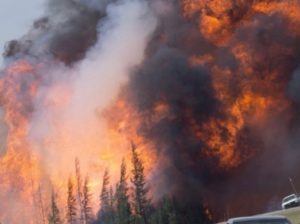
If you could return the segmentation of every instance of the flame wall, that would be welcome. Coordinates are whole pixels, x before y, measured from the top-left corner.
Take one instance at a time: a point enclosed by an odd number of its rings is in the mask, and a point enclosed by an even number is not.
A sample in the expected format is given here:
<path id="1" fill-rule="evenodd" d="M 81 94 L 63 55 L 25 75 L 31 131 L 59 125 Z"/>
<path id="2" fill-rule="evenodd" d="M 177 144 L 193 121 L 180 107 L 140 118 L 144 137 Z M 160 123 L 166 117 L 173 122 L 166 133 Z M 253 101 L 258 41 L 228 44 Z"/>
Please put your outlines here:
<path id="1" fill-rule="evenodd" d="M 153 143 L 155 151 L 162 160 L 158 163 L 160 168 L 155 175 L 161 185 L 157 189 L 157 195 L 172 194 L 184 203 L 198 203 L 202 199 L 213 211 L 214 216 L 223 218 L 225 212 L 231 216 L 253 214 L 271 209 L 278 208 L 282 197 L 292 191 L 288 181 L 289 175 L 298 183 L 299 173 L 296 165 L 299 157 L 298 142 L 298 85 L 299 47 L 299 1 L 198 1 L 164 2 L 164 11 L 159 14 L 160 23 L 152 40 L 147 47 L 147 58 L 134 72 L 128 85 L 124 90 L 127 94 L 126 102 L 136 111 L 136 115 L 141 122 L 138 127 L 139 135 Z"/>
<path id="2" fill-rule="evenodd" d="M 65 217 L 67 182 L 68 178 L 75 175 L 75 157 L 80 159 L 81 176 L 89 175 L 90 185 L 93 194 L 95 213 L 99 207 L 98 199 L 101 188 L 101 180 L 105 168 L 109 168 L 113 185 L 119 174 L 119 169 L 122 158 L 127 156 L 130 141 L 123 137 L 113 136 L 113 133 L 106 129 L 106 123 L 100 112 L 115 99 L 120 85 L 126 81 L 131 68 L 143 61 L 146 44 L 156 26 L 156 19 L 147 2 L 136 0 L 130 1 L 106 2 L 61 0 L 48 2 L 46 17 L 36 21 L 30 31 L 19 40 L 12 41 L 7 44 L 5 52 L 5 69 L 1 72 L 0 83 L 1 95 L 0 99 L 3 116 L 1 123 L 3 127 L 6 141 L 0 142 L 5 146 L 0 161 L 1 172 L 0 176 L 1 200 L 8 203 L 1 203 L 0 221 L 6 223 L 45 223 L 49 210 L 49 197 L 52 190 L 58 193 L 61 215 Z"/>
<path id="3" fill-rule="evenodd" d="M 289 175 L 299 184 L 300 173 L 297 168 L 300 156 L 299 147 L 299 96 L 300 0 L 223 0 L 157 0 L 153 1 L 137 0 L 104 1 L 90 0 L 49 0 L 45 17 L 36 21 L 30 31 L 20 39 L 9 42 L 4 53 L 6 66 L 0 76 L 0 99 L 3 117 L 0 127 L 5 136 L 4 149 L 0 161 L 0 173 L 1 201 L 8 201 L 8 205 L 1 205 L 0 219 L 10 223 L 18 223 L 22 219 L 34 224 L 43 218 L 42 206 L 47 212 L 47 201 L 52 187 L 64 198 L 67 178 L 74 173 L 74 159 L 79 156 L 83 174 L 89 174 L 94 195 L 99 195 L 102 174 L 106 166 L 110 168 L 112 180 L 117 179 L 121 159 L 128 156 L 129 142 L 134 140 L 142 154 L 155 200 L 164 195 L 174 196 L 183 205 L 204 203 L 212 212 L 216 219 L 222 217 L 225 210 L 232 215 L 244 215 L 262 211 L 272 207 L 291 191 L 288 181 Z M 42 218 L 34 218 L 37 212 Z"/>
<path id="4" fill-rule="evenodd" d="M 289 176 L 294 177 L 297 183 L 299 176 L 297 162 L 299 157 L 298 142 L 298 99 L 299 33 L 299 1 L 214 1 L 189 0 L 177 2 L 166 2 L 169 10 L 160 14 L 160 23 L 153 39 L 148 46 L 147 58 L 132 76 L 127 89 L 129 101 L 142 121 L 139 127 L 139 133 L 154 144 L 158 154 L 169 162 L 161 162 L 158 178 L 165 179 L 158 191 L 164 188 L 167 195 L 171 186 L 173 195 L 187 203 L 197 203 L 202 199 L 211 207 L 216 217 L 223 217 L 224 213 L 231 215 L 240 215 L 253 214 L 273 208 L 278 208 L 282 197 L 292 191 L 288 181 Z"/>

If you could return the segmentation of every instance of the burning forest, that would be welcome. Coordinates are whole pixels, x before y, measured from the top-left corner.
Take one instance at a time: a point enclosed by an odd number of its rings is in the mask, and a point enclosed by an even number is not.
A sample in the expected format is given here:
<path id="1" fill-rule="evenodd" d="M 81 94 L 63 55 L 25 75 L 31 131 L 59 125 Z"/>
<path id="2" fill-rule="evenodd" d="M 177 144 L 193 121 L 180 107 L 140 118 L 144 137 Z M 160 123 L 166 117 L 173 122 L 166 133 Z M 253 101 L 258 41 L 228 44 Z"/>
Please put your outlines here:
<path id="1" fill-rule="evenodd" d="M 300 159 L 300 16 L 300 0 L 66 0 L 47 0 L 44 17 L 36 20 L 29 31 L 20 38 L 7 43 L 3 53 L 4 63 L 0 76 L 0 223 L 96 223 L 115 224 L 142 223 L 180 224 L 209 223 L 221 220 L 226 216 L 249 215 L 274 209 L 283 196 L 291 191 L 287 178 L 292 177 L 296 185 L 300 186 L 300 173 L 298 166 Z"/>

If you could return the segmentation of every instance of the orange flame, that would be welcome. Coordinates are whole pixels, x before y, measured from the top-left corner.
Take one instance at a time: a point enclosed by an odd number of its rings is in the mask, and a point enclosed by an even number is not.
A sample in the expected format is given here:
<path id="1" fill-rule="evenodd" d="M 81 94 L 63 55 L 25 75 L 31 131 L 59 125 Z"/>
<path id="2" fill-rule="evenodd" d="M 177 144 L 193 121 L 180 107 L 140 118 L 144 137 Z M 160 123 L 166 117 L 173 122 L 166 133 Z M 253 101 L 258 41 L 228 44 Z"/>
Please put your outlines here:
<path id="1" fill-rule="evenodd" d="M 0 158 L 0 198 L 4 200 L 10 198 L 18 202 L 11 206 L 1 207 L 0 220 L 4 220 L 10 223 L 19 223 L 19 220 L 25 220 L 29 223 L 35 223 L 33 214 L 40 213 L 40 208 L 35 199 L 36 195 L 40 194 L 39 186 L 45 181 L 50 181 L 55 189 L 61 193 L 64 201 L 66 182 L 69 176 L 74 172 L 74 158 L 79 156 L 82 166 L 82 173 L 90 176 L 92 192 L 95 196 L 95 209 L 97 209 L 97 199 L 101 186 L 101 177 L 105 168 L 110 167 L 112 184 L 118 179 L 120 163 L 123 156 L 130 165 L 130 141 L 136 144 L 144 162 L 147 174 L 151 174 L 160 161 L 155 152 L 153 143 L 149 142 L 139 131 L 142 121 L 142 115 L 128 104 L 126 98 L 126 93 L 122 94 L 100 117 L 106 118 L 104 123 L 95 123 L 95 119 L 78 125 L 79 129 L 75 130 L 62 120 L 51 120 L 51 126 L 54 130 L 55 135 L 50 134 L 43 139 L 42 146 L 48 149 L 48 154 L 43 158 L 36 148 L 40 147 L 29 141 L 29 125 L 34 107 L 33 99 L 38 95 L 39 78 L 36 74 L 38 66 L 25 60 L 18 60 L 7 67 L 4 72 L 6 76 L 0 77 L 0 101 L 4 111 L 4 119 L 8 129 L 6 149 L 5 155 Z M 290 35 L 300 37 L 300 2 L 295 0 L 285 1 L 263 1 L 231 0 L 182 0 L 182 10 L 186 19 L 190 20 L 197 16 L 199 31 L 205 39 L 217 49 L 221 47 L 228 49 L 239 65 L 234 69 L 224 68 L 218 65 L 216 52 L 212 51 L 203 55 L 191 55 L 190 60 L 191 65 L 205 65 L 209 67 L 212 73 L 211 77 L 216 99 L 220 102 L 220 109 L 224 116 L 217 118 L 211 118 L 200 124 L 190 118 L 190 127 L 195 136 L 206 144 L 205 156 L 217 158 L 217 167 L 223 169 L 234 169 L 257 154 L 260 148 L 254 148 L 239 150 L 240 142 L 239 136 L 245 127 L 250 126 L 259 129 L 271 114 L 278 114 L 290 109 L 290 103 L 282 93 L 286 83 L 280 69 L 259 70 L 255 65 L 267 63 L 255 50 L 251 49 L 247 43 L 236 39 L 236 31 L 240 28 L 248 28 L 256 25 L 255 15 L 260 14 L 271 15 L 278 13 L 288 21 L 287 25 Z M 57 113 L 67 107 L 70 99 L 71 91 L 64 85 L 60 86 L 56 85 L 51 88 L 44 102 Z M 153 114 L 149 117 L 154 121 L 159 120 L 169 115 L 169 107 L 164 101 L 158 101 L 153 109 Z M 270 58 L 282 56 L 288 57 L 294 54 L 294 50 L 273 44 L 267 53 Z M 237 82 L 236 86 L 229 85 L 233 79 Z M 234 93 L 233 88 L 239 88 L 238 95 Z M 45 195 L 44 200 L 45 205 L 49 195 Z M 105 134 L 100 133 L 104 129 Z M 209 210 L 205 211 L 210 214 Z"/>

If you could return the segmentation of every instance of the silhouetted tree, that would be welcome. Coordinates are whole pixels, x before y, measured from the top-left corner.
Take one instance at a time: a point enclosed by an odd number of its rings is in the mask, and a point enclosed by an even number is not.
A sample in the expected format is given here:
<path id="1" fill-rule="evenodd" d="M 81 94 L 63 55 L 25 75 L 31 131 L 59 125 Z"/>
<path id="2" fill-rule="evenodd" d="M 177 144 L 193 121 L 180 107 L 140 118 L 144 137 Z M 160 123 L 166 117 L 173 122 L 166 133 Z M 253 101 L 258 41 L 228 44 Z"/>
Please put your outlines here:
<path id="1" fill-rule="evenodd" d="M 76 199 L 74 195 L 74 189 L 73 183 L 71 179 L 72 178 L 69 178 L 68 183 L 68 189 L 67 206 L 67 222 L 70 224 L 75 224 L 76 220 L 76 211 L 77 213 L 76 204 Z"/>
<path id="2" fill-rule="evenodd" d="M 110 182 L 109 179 L 110 179 L 108 170 L 106 169 L 104 173 L 103 180 L 102 188 L 100 197 L 101 209 L 100 209 L 98 217 L 100 221 L 100 223 L 107 224 L 112 224 L 113 222 L 112 216 L 113 210 L 113 209 L 111 206 L 111 195 L 109 186 Z"/>
<path id="3" fill-rule="evenodd" d="M 90 190 L 88 185 L 89 181 L 88 182 L 88 177 L 86 177 L 84 182 L 83 189 L 83 199 L 82 203 L 83 209 L 83 213 L 84 223 L 86 224 L 90 224 L 92 222 L 93 218 L 93 216 L 91 204 L 91 195 Z"/>
<path id="4" fill-rule="evenodd" d="M 56 197 L 54 192 L 52 192 L 51 199 L 50 212 L 48 216 L 48 223 L 51 224 L 58 224 L 62 223 L 60 218 L 60 214 L 56 201 Z"/>
<path id="5" fill-rule="evenodd" d="M 110 215 L 110 219 L 111 223 L 115 223 L 116 218 L 115 205 L 115 197 L 114 192 L 112 186 L 110 186 L 109 197 L 109 205 Z"/>
<path id="6" fill-rule="evenodd" d="M 118 185 L 117 183 L 116 192 L 116 216 L 117 224 L 130 224 L 131 209 L 130 207 L 128 191 L 127 178 L 126 164 L 124 158 L 121 165 L 120 178 Z"/>
<path id="7" fill-rule="evenodd" d="M 76 158 L 75 161 L 75 170 L 76 176 L 77 194 L 77 200 L 79 207 L 79 216 L 80 224 L 85 224 L 84 221 L 83 207 L 82 202 L 82 183 L 80 169 L 80 164 L 78 158 Z"/>
<path id="8" fill-rule="evenodd" d="M 173 204 L 171 200 L 165 197 L 158 203 L 158 204 L 156 208 L 152 213 L 150 220 L 150 223 L 153 224 L 177 224 L 176 216 L 176 212 L 174 208 Z"/>
<path id="9" fill-rule="evenodd" d="M 136 218 L 136 223 L 141 223 L 140 219 L 141 220 L 145 223 L 143 224 L 148 224 L 148 219 L 147 215 L 150 206 L 150 202 L 148 198 L 147 197 L 148 189 L 146 186 L 144 171 L 144 167 L 142 162 L 137 152 L 136 151 L 136 147 L 132 142 L 132 164 L 133 166 L 131 183 L 132 181 L 134 189 L 133 196 L 133 206 Z"/>

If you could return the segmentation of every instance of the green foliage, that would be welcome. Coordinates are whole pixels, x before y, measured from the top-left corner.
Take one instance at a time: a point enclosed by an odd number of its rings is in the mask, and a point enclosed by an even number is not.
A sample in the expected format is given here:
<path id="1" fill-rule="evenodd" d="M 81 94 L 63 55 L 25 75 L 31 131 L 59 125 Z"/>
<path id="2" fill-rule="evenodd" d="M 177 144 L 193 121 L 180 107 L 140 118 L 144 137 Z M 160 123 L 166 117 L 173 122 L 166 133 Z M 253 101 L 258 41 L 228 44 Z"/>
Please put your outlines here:
<path id="1" fill-rule="evenodd" d="M 131 183 L 132 182 L 134 188 L 133 197 L 133 206 L 134 212 L 138 217 L 141 216 L 144 222 L 144 224 L 148 224 L 148 213 L 150 206 L 150 202 L 148 198 L 147 197 L 148 189 L 146 186 L 144 171 L 144 167 L 142 162 L 136 150 L 136 146 L 132 143 L 132 164 L 133 166 Z"/>
<path id="2" fill-rule="evenodd" d="M 100 197 L 101 209 L 100 209 L 98 217 L 100 221 L 100 223 L 109 224 L 114 224 L 114 217 L 113 200 L 113 196 L 112 189 L 109 188 L 110 180 L 110 178 L 108 170 L 106 169 L 104 173 L 103 180 L 102 188 Z"/>
<path id="3" fill-rule="evenodd" d="M 131 224 L 144 224 L 145 223 L 144 219 L 141 215 L 135 214 L 131 216 Z"/>
<path id="4" fill-rule="evenodd" d="M 116 223 L 119 224 L 130 224 L 131 212 L 131 210 L 129 200 L 128 190 L 127 179 L 127 175 L 126 164 L 124 160 L 123 159 L 121 166 L 120 178 L 119 182 L 116 187 Z"/>
<path id="5" fill-rule="evenodd" d="M 150 223 L 153 224 L 177 224 L 176 215 L 176 213 L 174 207 L 172 203 L 169 199 L 165 197 L 162 200 L 158 205 L 156 209 L 153 211 L 150 219 Z"/>

